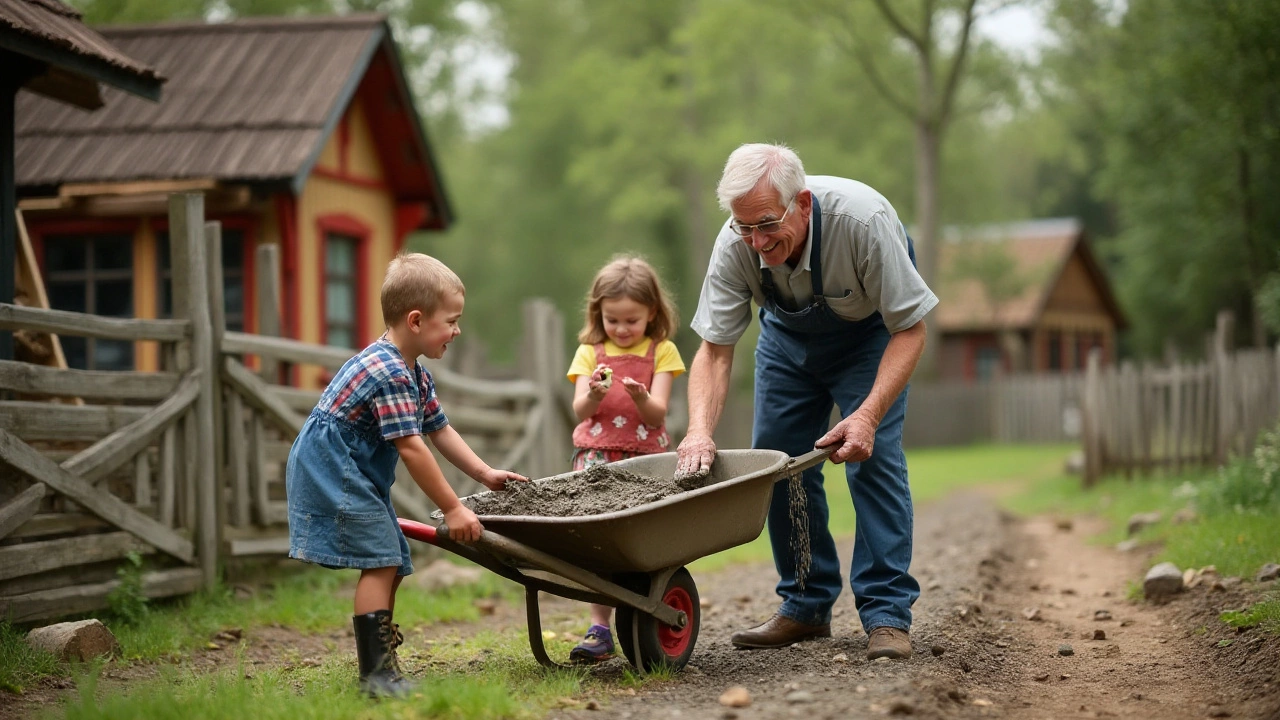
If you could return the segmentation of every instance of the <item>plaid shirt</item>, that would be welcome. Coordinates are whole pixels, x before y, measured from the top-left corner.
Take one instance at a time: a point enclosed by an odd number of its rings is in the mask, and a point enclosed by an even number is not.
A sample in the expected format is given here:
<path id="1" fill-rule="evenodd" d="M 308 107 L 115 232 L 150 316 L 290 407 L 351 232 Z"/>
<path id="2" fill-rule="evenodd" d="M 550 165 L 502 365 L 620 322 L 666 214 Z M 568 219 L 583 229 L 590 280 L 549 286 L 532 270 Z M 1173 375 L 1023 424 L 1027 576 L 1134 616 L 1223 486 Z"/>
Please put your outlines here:
<path id="1" fill-rule="evenodd" d="M 373 430 L 375 425 L 380 437 L 388 441 L 407 436 L 434 432 L 448 426 L 448 420 L 441 409 L 430 374 L 416 360 L 411 370 L 397 348 L 384 337 L 369 346 L 359 354 L 346 362 L 329 384 L 317 405 L 317 409 L 343 418 L 361 430 Z"/>

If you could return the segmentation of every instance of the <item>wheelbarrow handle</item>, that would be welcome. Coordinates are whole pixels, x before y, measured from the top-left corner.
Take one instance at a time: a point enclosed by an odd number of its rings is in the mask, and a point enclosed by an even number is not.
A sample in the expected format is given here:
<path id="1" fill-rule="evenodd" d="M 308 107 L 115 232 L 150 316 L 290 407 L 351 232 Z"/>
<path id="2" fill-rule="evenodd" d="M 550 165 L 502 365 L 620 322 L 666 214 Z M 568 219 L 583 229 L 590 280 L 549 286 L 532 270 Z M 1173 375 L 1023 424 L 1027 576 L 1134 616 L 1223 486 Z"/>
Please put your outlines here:
<path id="1" fill-rule="evenodd" d="M 412 539 L 429 543 L 438 546 L 441 536 L 436 527 L 420 522 L 403 518 L 398 518 L 398 523 L 406 536 Z M 447 528 L 442 536 L 447 539 Z"/>
<path id="2" fill-rule="evenodd" d="M 818 465 L 825 461 L 832 452 L 840 446 L 837 443 L 823 447 L 817 448 L 801 456 L 792 458 L 788 463 L 784 471 L 784 476 L 791 476 Z"/>

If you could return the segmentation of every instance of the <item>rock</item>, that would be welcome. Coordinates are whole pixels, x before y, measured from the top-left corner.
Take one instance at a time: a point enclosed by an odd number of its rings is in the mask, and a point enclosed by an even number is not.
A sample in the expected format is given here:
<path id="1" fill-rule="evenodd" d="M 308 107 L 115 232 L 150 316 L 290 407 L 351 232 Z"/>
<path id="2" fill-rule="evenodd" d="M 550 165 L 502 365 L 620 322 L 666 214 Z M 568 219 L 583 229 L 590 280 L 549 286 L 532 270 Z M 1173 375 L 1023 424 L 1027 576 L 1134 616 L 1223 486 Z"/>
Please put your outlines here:
<path id="1" fill-rule="evenodd" d="M 1074 650 L 1071 645 L 1063 643 L 1059 645 L 1058 650 L 1058 654 L 1061 656 L 1070 656 L 1074 654 Z"/>
<path id="2" fill-rule="evenodd" d="M 1210 591 L 1223 591 L 1239 585 L 1242 583 L 1242 579 L 1234 576 L 1214 580 L 1210 587 Z"/>
<path id="3" fill-rule="evenodd" d="M 1038 621 L 1042 619 L 1040 609 L 1037 607 L 1031 607 L 1022 609 L 1022 614 L 1025 619 L 1029 621 Z"/>
<path id="4" fill-rule="evenodd" d="M 1255 578 L 1256 582 L 1265 582 L 1280 579 L 1280 564 L 1272 563 L 1267 563 L 1261 567 Z"/>
<path id="5" fill-rule="evenodd" d="M 814 702 L 814 696 L 810 692 L 803 690 L 794 690 L 784 695 L 784 700 L 790 704 L 806 704 Z"/>
<path id="6" fill-rule="evenodd" d="M 495 614 L 497 607 L 497 602 L 491 599 L 476 599 L 473 603 L 480 615 L 485 616 L 490 616 Z"/>
<path id="7" fill-rule="evenodd" d="M 1159 523 L 1163 517 L 1162 513 L 1156 511 L 1151 512 L 1133 514 L 1129 519 L 1127 525 L 1127 535 L 1131 537 L 1139 533 L 1146 527 Z"/>
<path id="8" fill-rule="evenodd" d="M 708 598 L 704 597 L 700 597 L 699 602 L 701 608 L 705 610 L 709 609 L 713 606 L 713 602 Z"/>
<path id="9" fill-rule="evenodd" d="M 994 704 L 992 701 L 985 699 L 975 699 L 971 702 L 974 706 L 983 707 L 990 707 Z"/>
<path id="10" fill-rule="evenodd" d="M 120 648 L 116 639 L 107 627 L 96 618 L 73 622 L 65 622 L 34 629 L 26 636 L 27 643 L 33 647 L 49 652 L 63 661 L 85 661 L 118 653 Z"/>
<path id="11" fill-rule="evenodd" d="M 1095 611 L 1093 617 L 1095 621 L 1108 621 L 1112 619 L 1112 615 L 1109 610 L 1101 609 Z"/>
<path id="12" fill-rule="evenodd" d="M 1050 678 L 1050 674 L 1046 672 L 1035 674 L 1034 679 L 1038 682 L 1045 682 Z"/>
<path id="13" fill-rule="evenodd" d="M 1145 597 L 1149 600 L 1157 601 L 1169 598 L 1181 591 L 1183 584 L 1182 572 L 1172 563 L 1167 562 L 1156 565 L 1149 570 L 1144 579 L 1143 589 Z"/>
<path id="14" fill-rule="evenodd" d="M 1212 718 L 1230 717 L 1231 715 L 1230 711 L 1218 705 L 1211 705 L 1207 708 L 1208 716 Z"/>
<path id="15" fill-rule="evenodd" d="M 832 662 L 837 663 L 848 663 L 848 656 L 844 653 L 840 653 L 832 657 Z"/>
<path id="16" fill-rule="evenodd" d="M 940 644 L 933 644 L 930 649 L 931 652 L 934 657 L 938 657 L 942 656 L 945 652 L 945 647 Z"/>
<path id="17" fill-rule="evenodd" d="M 1198 515 L 1194 509 L 1189 507 L 1185 507 L 1175 512 L 1171 517 L 1172 524 L 1185 524 L 1194 522 L 1198 519 Z"/>
<path id="18" fill-rule="evenodd" d="M 1106 634 L 1105 630 L 1099 628 L 1093 631 L 1093 640 L 1106 640 Z"/>
<path id="19" fill-rule="evenodd" d="M 585 704 L 585 709 L 589 711 L 597 711 L 601 709 L 599 702 L 593 699 L 594 700 L 588 700 Z"/>
<path id="20" fill-rule="evenodd" d="M 477 566 L 461 565 L 455 564 L 444 559 L 437 559 L 431 563 L 423 570 L 414 574 L 413 581 L 418 588 L 431 592 L 459 585 L 474 584 L 482 578 L 484 573 L 483 569 Z"/>
<path id="21" fill-rule="evenodd" d="M 1139 547 L 1139 541 L 1135 539 L 1128 539 L 1123 541 L 1122 541 L 1116 545 L 1116 550 L 1123 552 L 1129 552 Z"/>
<path id="22" fill-rule="evenodd" d="M 889 704 L 888 709 L 889 715 L 913 715 L 916 711 L 916 705 L 911 701 L 904 698 L 893 699 Z"/>
<path id="23" fill-rule="evenodd" d="M 1068 517 L 1060 517 L 1056 519 L 1055 524 L 1058 530 L 1065 532 L 1070 532 L 1073 528 L 1073 520 Z"/>
<path id="24" fill-rule="evenodd" d="M 1184 588 L 1189 589 L 1196 587 L 1202 581 L 1202 577 L 1195 569 L 1188 568 L 1183 573 L 1182 578 Z"/>
<path id="25" fill-rule="evenodd" d="M 752 698 L 749 692 L 745 687 L 739 686 L 735 686 L 728 689 L 721 694 L 719 698 L 719 703 L 723 706 L 735 708 L 742 708 L 750 706 L 752 702 Z"/>

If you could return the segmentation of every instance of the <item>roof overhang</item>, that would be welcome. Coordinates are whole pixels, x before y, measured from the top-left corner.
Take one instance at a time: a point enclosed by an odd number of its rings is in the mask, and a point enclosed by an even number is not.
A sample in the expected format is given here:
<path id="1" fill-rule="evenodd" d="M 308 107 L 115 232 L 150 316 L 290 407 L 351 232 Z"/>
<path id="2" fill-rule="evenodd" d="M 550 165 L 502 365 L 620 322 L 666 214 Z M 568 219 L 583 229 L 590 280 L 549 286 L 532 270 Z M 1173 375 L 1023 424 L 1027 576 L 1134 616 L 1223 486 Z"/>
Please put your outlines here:
<path id="1" fill-rule="evenodd" d="M 45 64 L 48 69 L 28 81 L 24 88 L 52 98 L 91 110 L 102 106 L 102 100 L 97 87 L 98 82 L 106 83 L 127 92 L 155 101 L 160 99 L 164 78 L 153 72 L 139 73 L 30 35 L 11 27 L 0 26 L 0 48 Z"/>

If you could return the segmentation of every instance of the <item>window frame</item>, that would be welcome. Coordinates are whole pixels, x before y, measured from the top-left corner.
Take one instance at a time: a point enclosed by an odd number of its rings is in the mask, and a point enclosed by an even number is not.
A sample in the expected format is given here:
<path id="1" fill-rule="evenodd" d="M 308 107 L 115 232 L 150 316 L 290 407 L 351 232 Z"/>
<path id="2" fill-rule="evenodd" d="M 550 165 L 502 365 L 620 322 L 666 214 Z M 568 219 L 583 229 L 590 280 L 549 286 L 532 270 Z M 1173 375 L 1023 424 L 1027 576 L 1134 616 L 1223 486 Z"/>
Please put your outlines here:
<path id="1" fill-rule="evenodd" d="M 359 350 L 370 342 L 368 311 L 369 294 L 368 259 L 373 231 L 372 226 L 349 214 L 341 213 L 320 216 L 316 220 L 319 253 L 317 258 L 319 269 L 318 305 L 320 310 L 318 320 L 319 343 L 329 346 L 328 292 L 329 270 L 327 266 L 330 236 L 340 236 L 354 241 L 355 264 L 352 269 L 354 308 L 352 335 L 354 342 L 353 350 Z"/>

